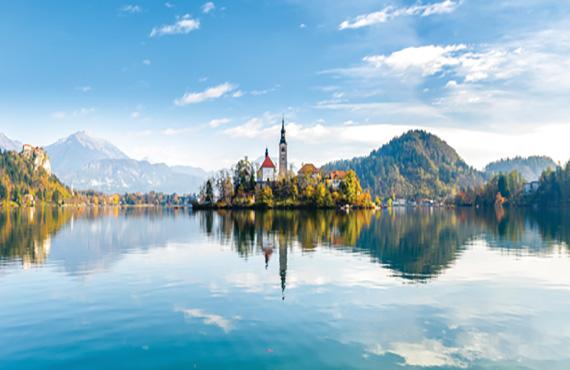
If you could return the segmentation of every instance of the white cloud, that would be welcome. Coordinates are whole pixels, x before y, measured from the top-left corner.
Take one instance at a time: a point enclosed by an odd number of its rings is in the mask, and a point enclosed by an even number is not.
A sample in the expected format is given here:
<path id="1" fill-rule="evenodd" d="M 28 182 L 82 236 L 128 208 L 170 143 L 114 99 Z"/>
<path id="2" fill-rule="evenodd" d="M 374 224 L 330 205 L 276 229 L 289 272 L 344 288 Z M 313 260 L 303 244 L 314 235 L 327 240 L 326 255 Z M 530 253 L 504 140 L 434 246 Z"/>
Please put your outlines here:
<path id="1" fill-rule="evenodd" d="M 215 4 L 212 2 L 205 2 L 207 3 L 203 4 L 201 8 L 203 13 L 207 14 L 214 10 L 215 10 Z"/>
<path id="2" fill-rule="evenodd" d="M 83 117 L 91 114 L 95 112 L 95 108 L 91 107 L 86 108 L 82 106 L 82 108 L 72 111 L 57 111 L 51 114 L 52 118 L 61 120 L 71 118 Z"/>
<path id="3" fill-rule="evenodd" d="M 174 6 L 175 5 L 169 2 L 167 2 L 163 5 L 165 5 L 165 7 L 169 8 L 173 8 Z"/>
<path id="4" fill-rule="evenodd" d="M 423 75 L 432 75 L 441 71 L 444 67 L 458 65 L 460 62 L 455 53 L 466 49 L 466 45 L 455 45 L 443 46 L 429 45 L 418 47 L 409 47 L 395 52 L 389 55 L 377 55 L 364 57 L 363 61 L 377 68 L 385 66 L 397 72 L 404 72 L 412 69 L 416 69 L 421 71 Z"/>
<path id="5" fill-rule="evenodd" d="M 215 128 L 226 124 L 230 122 L 231 120 L 228 118 L 220 118 L 218 119 L 213 119 L 209 122 L 209 126 Z"/>
<path id="6" fill-rule="evenodd" d="M 121 8 L 121 11 L 125 13 L 132 13 L 130 14 L 140 13 L 142 12 L 142 8 L 141 7 L 137 5 L 129 4 L 130 5 L 126 5 Z"/>
<path id="7" fill-rule="evenodd" d="M 200 21 L 197 19 L 193 19 L 190 14 L 186 14 L 181 17 L 173 24 L 165 25 L 158 27 L 153 28 L 150 34 L 151 37 L 167 35 L 183 34 L 187 34 L 191 32 L 200 28 Z"/>
<path id="8" fill-rule="evenodd" d="M 418 72 L 425 77 L 449 71 L 464 79 L 464 82 L 476 82 L 486 80 L 504 80 L 522 73 L 528 65 L 525 60 L 526 51 L 519 47 L 499 46 L 476 51 L 471 47 L 461 44 L 452 45 L 428 45 L 416 47 L 409 47 L 392 53 L 388 55 L 376 55 L 363 57 L 363 61 L 370 66 L 378 70 L 384 68 L 401 74 Z"/>
<path id="9" fill-rule="evenodd" d="M 142 62 L 143 64 L 148 66 L 151 65 L 151 60 L 147 59 L 144 59 Z"/>
<path id="10" fill-rule="evenodd" d="M 165 136 L 175 136 L 196 131 L 196 128 L 188 127 L 184 127 L 182 128 L 167 128 L 161 131 L 161 134 Z"/>
<path id="11" fill-rule="evenodd" d="M 245 138 L 249 139 L 258 138 L 270 139 L 276 137 L 280 131 L 281 125 L 275 115 L 266 114 L 261 117 L 251 118 L 241 125 L 224 130 L 225 134 L 231 137 L 238 138 Z M 312 125 L 303 125 L 292 122 L 286 124 L 287 137 L 291 139 L 306 142 L 315 142 L 322 138 L 330 136 L 331 130 L 321 123 L 316 123 Z"/>
<path id="12" fill-rule="evenodd" d="M 234 92 L 235 96 L 237 86 L 227 82 L 226 83 L 216 86 L 207 89 L 201 92 L 189 92 L 185 93 L 183 97 L 175 100 L 175 105 L 181 106 L 203 102 L 205 101 L 219 98 L 229 93 Z"/>
<path id="13" fill-rule="evenodd" d="M 135 111 L 131 113 L 131 118 L 134 119 L 138 119 L 141 115 L 142 114 L 138 111 Z"/>
<path id="14" fill-rule="evenodd" d="M 299 28 L 304 29 L 308 26 L 304 23 L 300 23 L 302 24 L 299 24 Z"/>
<path id="15" fill-rule="evenodd" d="M 232 95 L 232 97 L 237 98 L 238 98 L 242 97 L 245 93 L 241 90 L 239 90 L 235 91 Z"/>
<path id="16" fill-rule="evenodd" d="M 339 26 L 339 30 L 352 29 L 356 29 L 371 26 L 376 24 L 388 22 L 390 20 L 402 16 L 411 16 L 415 15 L 425 17 L 437 14 L 445 14 L 453 12 L 460 5 L 461 1 L 455 0 L 445 0 L 438 3 L 422 5 L 417 5 L 409 7 L 400 8 L 396 8 L 392 6 L 387 7 L 380 11 L 373 12 L 368 14 L 360 15 L 350 20 L 343 21 Z"/>

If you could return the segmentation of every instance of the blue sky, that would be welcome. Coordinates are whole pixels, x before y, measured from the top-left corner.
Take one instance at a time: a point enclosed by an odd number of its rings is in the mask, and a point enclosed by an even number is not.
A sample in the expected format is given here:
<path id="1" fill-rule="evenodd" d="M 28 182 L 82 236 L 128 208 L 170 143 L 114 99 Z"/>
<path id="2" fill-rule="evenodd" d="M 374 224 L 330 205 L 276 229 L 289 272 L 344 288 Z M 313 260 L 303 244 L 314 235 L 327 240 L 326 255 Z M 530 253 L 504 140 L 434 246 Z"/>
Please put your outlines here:
<path id="1" fill-rule="evenodd" d="M 570 2 L 549 0 L 311 1 L 294 0 L 254 1 L 183 1 L 29 1 L 3 2 L 0 6 L 0 132 L 22 141 L 45 145 L 81 129 L 110 140 L 134 158 L 215 169 L 229 166 L 241 156 L 260 157 L 266 145 L 275 153 L 279 138 L 279 120 L 286 115 L 291 160 L 297 163 L 326 161 L 365 154 L 410 128 L 425 128 L 437 134 L 453 145 L 468 162 L 478 167 L 495 158 L 517 155 L 547 154 L 562 162 L 570 158 L 570 64 Z"/>

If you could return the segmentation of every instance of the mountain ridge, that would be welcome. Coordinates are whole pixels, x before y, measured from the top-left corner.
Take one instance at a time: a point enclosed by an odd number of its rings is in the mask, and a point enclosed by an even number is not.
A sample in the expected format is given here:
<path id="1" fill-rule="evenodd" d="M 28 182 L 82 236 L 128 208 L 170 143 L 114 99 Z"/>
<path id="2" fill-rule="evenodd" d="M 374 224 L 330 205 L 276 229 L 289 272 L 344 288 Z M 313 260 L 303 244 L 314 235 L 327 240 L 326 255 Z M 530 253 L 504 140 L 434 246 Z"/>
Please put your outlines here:
<path id="1" fill-rule="evenodd" d="M 534 181 L 538 180 L 544 171 L 549 168 L 553 169 L 557 167 L 556 162 L 551 158 L 547 156 L 543 156 L 533 155 L 535 156 L 524 157 L 518 156 L 511 158 L 500 159 L 496 161 L 491 162 L 485 166 L 484 171 L 488 178 L 501 173 L 508 173 L 516 170 L 521 174 L 526 181 Z"/>

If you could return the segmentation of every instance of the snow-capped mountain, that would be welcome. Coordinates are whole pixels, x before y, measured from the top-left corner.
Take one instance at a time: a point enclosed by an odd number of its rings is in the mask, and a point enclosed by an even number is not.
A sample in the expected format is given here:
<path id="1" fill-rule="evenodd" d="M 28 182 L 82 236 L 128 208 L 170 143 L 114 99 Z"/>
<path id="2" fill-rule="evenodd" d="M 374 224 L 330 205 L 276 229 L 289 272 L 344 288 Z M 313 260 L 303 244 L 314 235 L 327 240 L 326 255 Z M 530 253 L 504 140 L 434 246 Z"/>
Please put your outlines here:
<path id="1" fill-rule="evenodd" d="M 128 159 L 128 156 L 112 144 L 102 139 L 92 137 L 85 132 L 81 131 L 67 137 L 59 140 L 55 143 L 50 145 L 45 148 L 53 164 L 53 169 L 56 174 L 78 170 L 86 164 L 95 161 L 105 159 Z"/>
<path id="2" fill-rule="evenodd" d="M 1 133 L 0 134 L 0 150 L 9 151 L 20 151 L 22 148 L 22 143 L 18 141 L 8 138 L 5 134 Z"/>
<path id="3" fill-rule="evenodd" d="M 153 164 L 147 161 L 140 161 L 132 159 L 111 143 L 102 139 L 95 138 L 84 132 L 79 132 L 45 147 L 52 164 L 53 171 L 63 182 L 77 190 L 95 190 L 109 193 L 140 192 L 154 191 L 172 193 L 190 193 L 198 191 L 207 174 L 202 169 L 186 166 L 180 166 L 170 167 L 164 164 Z"/>

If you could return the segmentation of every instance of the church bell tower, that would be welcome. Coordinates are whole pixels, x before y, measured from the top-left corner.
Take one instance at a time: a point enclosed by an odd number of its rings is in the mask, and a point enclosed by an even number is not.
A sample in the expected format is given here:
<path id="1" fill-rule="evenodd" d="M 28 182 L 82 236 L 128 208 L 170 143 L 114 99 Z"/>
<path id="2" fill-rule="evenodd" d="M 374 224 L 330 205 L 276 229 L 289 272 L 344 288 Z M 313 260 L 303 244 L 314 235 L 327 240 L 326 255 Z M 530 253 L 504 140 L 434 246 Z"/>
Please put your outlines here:
<path id="1" fill-rule="evenodd" d="M 279 146 L 279 178 L 283 178 L 287 176 L 287 144 L 285 134 L 286 133 L 284 125 L 284 116 L 282 120 L 281 136 Z"/>

